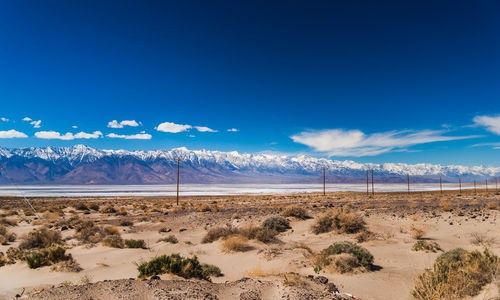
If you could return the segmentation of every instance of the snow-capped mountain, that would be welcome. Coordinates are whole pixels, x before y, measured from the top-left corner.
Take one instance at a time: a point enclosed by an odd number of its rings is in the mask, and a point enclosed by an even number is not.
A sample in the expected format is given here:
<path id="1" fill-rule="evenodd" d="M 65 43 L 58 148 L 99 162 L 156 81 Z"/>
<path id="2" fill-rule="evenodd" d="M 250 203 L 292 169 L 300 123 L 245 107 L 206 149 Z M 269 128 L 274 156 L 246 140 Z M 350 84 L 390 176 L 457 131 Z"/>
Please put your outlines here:
<path id="1" fill-rule="evenodd" d="M 417 164 L 413 165 L 398 163 L 375 164 L 333 160 L 312 157 L 305 155 L 292 156 L 284 155 L 239 153 L 235 151 L 227 152 L 199 150 L 190 150 L 183 148 L 168 150 L 138 151 L 114 150 L 101 150 L 81 145 L 70 147 L 22 148 L 12 149 L 0 148 L 0 183 L 45 184 L 152 184 L 171 183 L 175 182 L 176 158 L 181 157 L 182 181 L 192 183 L 230 183 L 253 182 L 278 183 L 315 182 L 321 174 L 322 168 L 326 168 L 329 182 L 362 182 L 365 178 L 367 169 L 373 169 L 378 181 L 393 182 L 404 182 L 406 174 L 413 176 L 415 181 L 434 181 L 442 177 L 446 181 L 454 181 L 458 176 L 466 180 L 500 176 L 500 167 L 491 167 L 475 166 L 471 167 L 455 165 L 446 166 L 430 164 Z"/>

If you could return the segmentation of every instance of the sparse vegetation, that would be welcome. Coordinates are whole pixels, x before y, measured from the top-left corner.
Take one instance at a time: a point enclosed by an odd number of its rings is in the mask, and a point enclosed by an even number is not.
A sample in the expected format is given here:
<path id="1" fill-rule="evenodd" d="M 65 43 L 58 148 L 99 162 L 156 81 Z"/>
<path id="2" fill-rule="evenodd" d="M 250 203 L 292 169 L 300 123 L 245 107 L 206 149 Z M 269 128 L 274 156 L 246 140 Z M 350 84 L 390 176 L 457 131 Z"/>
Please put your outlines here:
<path id="1" fill-rule="evenodd" d="M 63 261 L 68 260 L 72 260 L 71 254 L 66 254 L 66 249 L 58 245 L 54 245 L 46 248 L 35 250 L 30 251 L 24 255 L 24 257 L 29 268 L 34 269 L 43 266 L 51 265 Z"/>
<path id="2" fill-rule="evenodd" d="M 22 241 L 19 247 L 22 250 L 38 248 L 46 248 L 51 246 L 55 244 L 63 244 L 61 236 L 59 232 L 51 230 L 45 227 L 40 228 L 40 229 L 32 231 L 22 238 Z"/>
<path id="3" fill-rule="evenodd" d="M 169 235 L 168 237 L 160 239 L 160 240 L 157 241 L 160 242 L 165 242 L 173 244 L 177 244 L 178 243 L 178 239 L 173 235 Z"/>
<path id="4" fill-rule="evenodd" d="M 415 298 L 423 300 L 446 299 L 461 299 L 474 296 L 478 294 L 484 286 L 492 281 L 499 267 L 499 258 L 486 250 L 482 253 L 478 251 L 467 251 L 461 248 L 457 248 L 441 254 L 436 260 L 432 268 L 427 270 L 417 278 L 412 294 Z"/>
<path id="5" fill-rule="evenodd" d="M 16 238 L 16 235 L 13 233 L 9 232 L 9 231 L 5 226 L 1 225 L 0 226 L 0 244 L 3 245 L 8 245 L 10 242 L 14 242 Z"/>
<path id="6" fill-rule="evenodd" d="M 262 223 L 262 227 L 267 229 L 272 230 L 279 232 L 283 232 L 291 228 L 288 220 L 280 216 L 273 216 L 268 218 Z"/>
<path id="7" fill-rule="evenodd" d="M 336 242 L 313 257 L 313 263 L 315 266 L 315 270 L 318 271 L 325 267 L 332 266 L 334 270 L 343 273 L 353 271 L 354 269 L 371 270 L 373 265 L 374 257 L 368 250 L 351 242 L 345 241 L 343 242 Z"/>
<path id="8" fill-rule="evenodd" d="M 195 278 L 207 280 L 210 280 L 210 276 L 220 276 L 220 269 L 214 265 L 201 264 L 195 255 L 191 258 L 185 258 L 176 253 L 168 256 L 164 255 L 154 258 L 148 262 L 144 262 L 138 266 L 139 278 L 143 278 L 149 276 L 158 275 L 166 273 L 170 273 L 185 278 Z"/>
<path id="9" fill-rule="evenodd" d="M 344 233 L 353 234 L 365 229 L 365 222 L 362 217 L 352 212 L 346 208 L 340 208 L 329 212 L 317 218 L 315 223 L 312 228 L 312 231 L 317 234 L 333 231 L 335 230 L 339 233 Z"/>
<path id="10" fill-rule="evenodd" d="M 418 240 L 423 238 L 427 232 L 427 230 L 423 225 L 419 225 L 413 224 L 410 228 L 410 233 L 412 237 L 413 238 Z"/>
<path id="11" fill-rule="evenodd" d="M 490 246 L 490 245 L 495 243 L 495 239 L 491 237 L 488 237 L 487 234 L 479 232 L 475 232 L 471 234 L 471 243 L 477 246 Z"/>
<path id="12" fill-rule="evenodd" d="M 249 250 L 253 248 L 249 245 L 248 240 L 244 237 L 239 235 L 234 235 L 225 239 L 222 243 L 222 248 L 224 252 L 244 252 Z"/>
<path id="13" fill-rule="evenodd" d="M 147 247 L 145 241 L 143 240 L 125 239 L 124 242 L 126 248 L 136 248 L 147 249 Z"/>
<path id="14" fill-rule="evenodd" d="M 302 220 L 310 218 L 306 210 L 303 208 L 296 206 L 288 206 L 282 213 L 282 215 L 285 217 L 294 217 Z"/>
<path id="15" fill-rule="evenodd" d="M 417 240 L 413 246 L 412 249 L 413 251 L 417 251 L 434 252 L 443 251 L 437 242 L 432 242 L 424 240 Z"/>
<path id="16" fill-rule="evenodd" d="M 230 226 L 226 227 L 222 227 L 218 226 L 220 227 L 215 227 L 211 228 L 203 238 L 201 243 L 210 243 L 215 241 L 221 238 L 225 238 L 231 235 L 239 233 L 237 232 L 239 231 L 235 228 Z"/>
<path id="17" fill-rule="evenodd" d="M 102 242 L 103 245 L 108 247 L 119 248 L 123 248 L 124 246 L 124 242 L 122 238 L 120 236 L 116 235 L 113 235 L 106 237 Z"/>

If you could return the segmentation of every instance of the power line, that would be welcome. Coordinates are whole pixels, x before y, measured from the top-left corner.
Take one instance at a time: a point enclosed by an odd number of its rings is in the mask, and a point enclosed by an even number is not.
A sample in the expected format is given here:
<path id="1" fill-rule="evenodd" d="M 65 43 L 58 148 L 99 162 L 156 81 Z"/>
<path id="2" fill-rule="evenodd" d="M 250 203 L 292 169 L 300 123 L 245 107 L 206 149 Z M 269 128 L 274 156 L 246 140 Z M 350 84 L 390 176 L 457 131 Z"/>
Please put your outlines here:
<path id="1" fill-rule="evenodd" d="M 3 165 L 0 165 L 1 170 L 2 169 L 5 176 L 16 189 L 17 190 L 22 193 L 21 194 L 21 195 L 26 203 L 27 203 L 37 217 L 40 218 L 40 216 L 36 210 L 29 201 L 24 194 L 24 192 L 19 189 L 12 179 L 11 179 L 7 176 L 7 172 Z"/>

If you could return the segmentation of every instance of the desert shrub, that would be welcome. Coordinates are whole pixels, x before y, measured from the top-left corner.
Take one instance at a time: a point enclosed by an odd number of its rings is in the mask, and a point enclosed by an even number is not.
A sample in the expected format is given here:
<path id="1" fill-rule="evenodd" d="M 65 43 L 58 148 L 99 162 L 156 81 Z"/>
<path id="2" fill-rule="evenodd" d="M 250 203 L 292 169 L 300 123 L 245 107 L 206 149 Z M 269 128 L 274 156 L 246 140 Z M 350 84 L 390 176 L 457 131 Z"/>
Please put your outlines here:
<path id="1" fill-rule="evenodd" d="M 138 248 L 147 249 L 147 247 L 145 241 L 143 240 L 125 239 L 124 242 L 126 248 Z"/>
<path id="2" fill-rule="evenodd" d="M 93 222 L 89 221 L 83 221 L 75 226 L 75 238 L 83 243 L 89 244 L 93 244 L 101 242 L 106 236 L 106 232 L 100 226 L 96 226 Z"/>
<path id="3" fill-rule="evenodd" d="M 2 252 L 0 252 L 0 267 L 4 266 L 4 265 L 8 264 L 8 260 L 4 253 Z"/>
<path id="4" fill-rule="evenodd" d="M 410 232 L 411 236 L 415 239 L 419 239 L 423 238 L 427 231 L 425 227 L 421 225 L 417 225 L 413 224 L 410 228 Z"/>
<path id="5" fill-rule="evenodd" d="M 244 252 L 249 250 L 253 248 L 248 244 L 248 239 L 242 236 L 238 235 L 234 235 L 227 238 L 222 242 L 222 248 L 224 252 Z"/>
<path id="6" fill-rule="evenodd" d="M 120 226 L 132 226 L 134 225 L 133 221 L 127 220 L 123 220 L 120 222 Z"/>
<path id="7" fill-rule="evenodd" d="M 220 268 L 214 265 L 207 264 L 203 264 L 201 265 L 202 269 L 202 274 L 203 278 L 209 278 L 213 276 L 217 277 L 222 276 L 222 272 L 221 272 Z"/>
<path id="8" fill-rule="evenodd" d="M 178 239 L 173 235 L 171 235 L 165 238 L 161 238 L 163 239 L 158 240 L 158 242 L 167 242 L 172 244 L 176 244 L 178 243 Z"/>
<path id="9" fill-rule="evenodd" d="M 86 204 L 82 202 L 77 202 L 79 203 L 76 203 L 73 207 L 78 210 L 84 211 L 88 211 L 89 209 Z"/>
<path id="10" fill-rule="evenodd" d="M 5 226 L 1 225 L 0 226 L 0 244 L 3 245 L 7 245 L 11 242 L 14 242 L 16 238 L 16 235 L 13 233 L 9 232 Z"/>
<path id="11" fill-rule="evenodd" d="M 262 227 L 265 228 L 277 231 L 278 232 L 283 232 L 291 228 L 288 220 L 280 216 L 273 216 L 268 218 L 262 223 Z"/>
<path id="12" fill-rule="evenodd" d="M 488 237 L 485 233 L 477 232 L 473 232 L 475 233 L 471 233 L 471 243 L 477 246 L 483 245 L 484 246 L 488 246 L 494 243 L 495 243 L 495 238 L 491 237 Z"/>
<path id="13" fill-rule="evenodd" d="M 320 253 L 313 257 L 313 262 L 315 265 L 315 270 L 328 266 L 333 265 L 338 272 L 346 272 L 351 271 L 356 268 L 361 268 L 365 270 L 371 270 L 374 259 L 372 254 L 366 249 L 351 242 L 345 241 L 343 242 L 336 242 L 327 248 L 322 250 Z"/>
<path id="14" fill-rule="evenodd" d="M 101 213 L 109 214 L 113 214 L 116 213 L 116 209 L 111 205 L 109 204 L 107 205 L 100 210 Z"/>
<path id="15" fill-rule="evenodd" d="M 109 226 L 104 228 L 106 234 L 109 235 L 115 235 L 119 236 L 120 235 L 120 231 L 119 228 L 118 228 L 114 226 Z"/>
<path id="16" fill-rule="evenodd" d="M 230 226 L 228 227 L 223 227 L 217 226 L 219 227 L 214 227 L 208 230 L 207 234 L 203 237 L 202 242 L 203 243 L 210 243 L 215 241 L 221 238 L 224 238 L 234 234 L 238 233 L 238 230 L 235 228 Z"/>
<path id="17" fill-rule="evenodd" d="M 420 240 L 416 241 L 412 248 L 413 251 L 419 251 L 432 252 L 443 251 L 437 242 L 431 242 L 423 240 Z"/>
<path id="18" fill-rule="evenodd" d="M 452 210 L 451 202 L 449 201 L 441 201 L 440 204 L 442 211 L 447 212 L 453 211 Z"/>
<path id="19" fill-rule="evenodd" d="M 32 231 L 23 237 L 19 248 L 23 250 L 27 249 L 42 248 L 50 247 L 54 244 L 62 244 L 63 242 L 60 233 L 56 231 L 51 230 L 45 227 L 40 228 L 40 229 Z"/>
<path id="20" fill-rule="evenodd" d="M 445 299 L 461 299 L 477 295 L 485 285 L 491 282 L 498 271 L 499 263 L 499 258 L 486 250 L 482 253 L 476 250 L 472 251 L 467 251 L 461 248 L 457 248 L 444 253 L 439 256 L 434 263 L 432 269 L 427 270 L 417 278 L 412 294 L 415 298 L 424 300 Z"/>
<path id="21" fill-rule="evenodd" d="M 164 255 L 154 258 L 148 262 L 144 262 L 138 266 L 139 278 L 167 273 L 174 274 L 186 278 L 194 278 L 210 280 L 210 276 L 219 271 L 219 276 L 221 270 L 216 267 L 208 265 L 202 265 L 194 255 L 192 258 L 185 258 L 176 253 L 168 256 Z"/>
<path id="22" fill-rule="evenodd" d="M 70 259 L 62 260 L 51 266 L 51 271 L 58 272 L 80 272 L 82 269 L 78 263 L 73 259 L 72 258 Z"/>
<path id="23" fill-rule="evenodd" d="M 315 223 L 312 228 L 312 231 L 316 234 L 322 233 L 329 232 L 334 230 L 340 233 L 347 233 L 349 234 L 356 233 L 364 229 L 365 229 L 365 222 L 362 217 L 346 209 L 340 208 L 342 209 L 337 209 L 330 212 L 317 218 Z"/>
<path id="24" fill-rule="evenodd" d="M 99 209 L 99 204 L 95 203 L 92 203 L 88 205 L 88 208 L 94 211 L 98 211 Z"/>
<path id="25" fill-rule="evenodd" d="M 306 210 L 303 208 L 296 206 L 288 206 L 282 213 L 282 215 L 285 217 L 293 217 L 304 220 L 305 219 L 309 218 L 309 216 Z"/>
<path id="26" fill-rule="evenodd" d="M 498 210 L 498 204 L 494 202 L 489 202 L 487 205 L 488 209 L 493 210 Z"/>
<path id="27" fill-rule="evenodd" d="M 200 204 L 196 206 L 196 210 L 199 212 L 211 212 L 212 210 L 212 209 L 209 204 L 205 203 L 201 204 Z"/>
<path id="28" fill-rule="evenodd" d="M 276 236 L 280 233 L 276 231 L 276 230 L 265 227 L 261 227 L 256 231 L 255 238 L 255 239 L 264 243 L 268 243 L 276 240 Z"/>
<path id="29" fill-rule="evenodd" d="M 102 242 L 103 245 L 108 247 L 119 248 L 123 248 L 124 246 L 124 242 L 122 238 L 120 236 L 116 235 L 113 235 L 106 237 Z"/>
<path id="30" fill-rule="evenodd" d="M 362 243 L 370 240 L 374 238 L 374 233 L 368 230 L 363 230 L 357 234 L 355 239 L 358 243 Z"/>
<path id="31" fill-rule="evenodd" d="M 18 248 L 13 247 L 9 247 L 6 252 L 6 256 L 8 260 L 9 263 L 14 263 L 19 260 L 24 260 L 24 251 L 23 251 Z"/>
<path id="32" fill-rule="evenodd" d="M 60 261 L 68 260 L 72 259 L 71 255 L 68 255 L 65 253 L 66 249 L 57 245 L 56 245 L 45 248 L 31 251 L 25 254 L 24 257 L 29 268 L 34 269 L 42 266 L 51 265 Z"/>
<path id="33" fill-rule="evenodd" d="M 0 217 L 0 225 L 10 226 L 14 226 L 17 225 L 17 221 L 14 219 L 9 219 L 4 217 Z"/>

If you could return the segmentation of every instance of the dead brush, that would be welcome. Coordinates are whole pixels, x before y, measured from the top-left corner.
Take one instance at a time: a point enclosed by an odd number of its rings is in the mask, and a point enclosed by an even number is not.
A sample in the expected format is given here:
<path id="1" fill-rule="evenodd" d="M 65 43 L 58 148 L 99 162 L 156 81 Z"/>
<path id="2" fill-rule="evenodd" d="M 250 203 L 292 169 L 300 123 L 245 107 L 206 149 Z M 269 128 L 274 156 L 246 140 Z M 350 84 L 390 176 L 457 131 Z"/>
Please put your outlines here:
<path id="1" fill-rule="evenodd" d="M 452 205 L 450 201 L 446 200 L 445 201 L 441 201 L 440 204 L 442 211 L 447 212 L 448 212 L 452 211 Z"/>
<path id="2" fill-rule="evenodd" d="M 232 252 L 245 252 L 251 250 L 252 248 L 249 244 L 248 239 L 242 236 L 238 235 L 234 235 L 226 238 L 222 243 L 222 248 L 223 252 L 229 253 Z"/>
<path id="3" fill-rule="evenodd" d="M 498 210 L 498 204 L 495 202 L 490 202 L 487 204 L 487 208 L 490 210 Z"/>
<path id="4" fill-rule="evenodd" d="M 423 238 L 427 232 L 427 228 L 422 225 L 418 224 L 412 224 L 410 228 L 410 233 L 412 237 L 413 238 L 419 240 Z"/>
<path id="5" fill-rule="evenodd" d="M 475 233 L 471 233 L 471 242 L 473 245 L 480 246 L 490 246 L 495 243 L 495 238 L 491 237 L 488 237 L 485 233 L 477 232 L 473 232 Z"/>
<path id="6" fill-rule="evenodd" d="M 226 226 L 224 227 L 220 226 L 210 228 L 207 233 L 204 237 L 203 236 L 202 243 L 210 243 L 215 241 L 221 238 L 224 238 L 238 233 L 238 229 L 231 226 Z"/>
<path id="7" fill-rule="evenodd" d="M 329 232 L 334 230 L 340 233 L 345 233 L 349 234 L 356 233 L 364 229 L 366 224 L 362 217 L 346 208 L 339 208 L 331 211 L 317 218 L 315 223 L 312 228 L 313 233 L 317 234 L 322 233 Z"/>
<path id="8" fill-rule="evenodd" d="M 288 272 L 283 274 L 284 279 L 283 282 L 284 285 L 287 286 L 303 287 L 308 285 L 307 281 L 299 274 L 291 272 Z"/>

